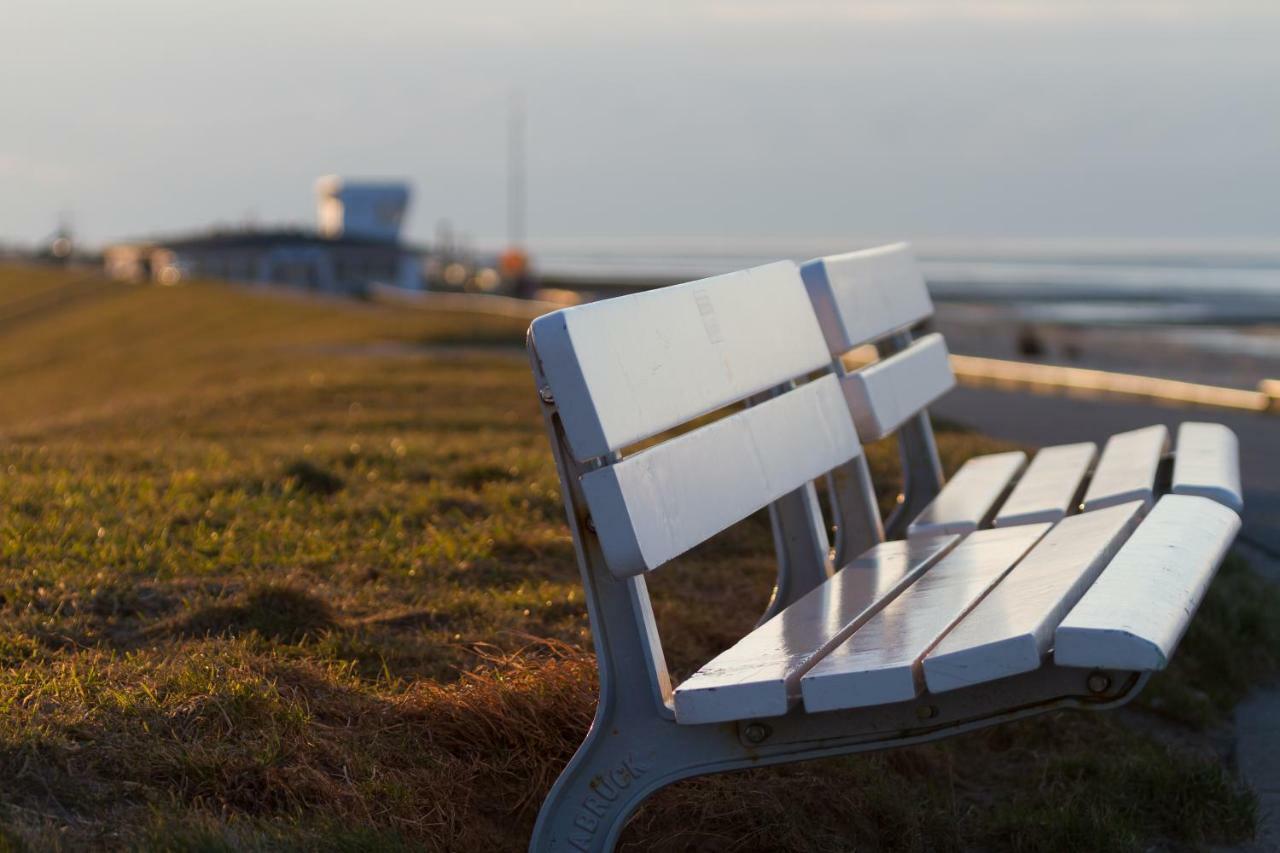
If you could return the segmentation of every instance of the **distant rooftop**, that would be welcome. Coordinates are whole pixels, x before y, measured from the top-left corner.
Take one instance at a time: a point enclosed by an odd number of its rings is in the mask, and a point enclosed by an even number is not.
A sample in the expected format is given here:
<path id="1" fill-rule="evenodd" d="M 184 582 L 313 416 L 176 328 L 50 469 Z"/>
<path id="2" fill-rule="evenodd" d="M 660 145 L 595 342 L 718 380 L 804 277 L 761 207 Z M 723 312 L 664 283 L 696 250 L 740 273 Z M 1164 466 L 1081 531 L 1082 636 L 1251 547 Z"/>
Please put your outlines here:
<path id="1" fill-rule="evenodd" d="M 396 241 L 372 237 L 345 234 L 333 237 L 325 236 L 314 230 L 298 228 L 265 228 L 255 229 L 214 230 L 152 239 L 147 242 L 175 249 L 217 248 L 221 249 L 242 248 L 253 248 L 284 243 L 307 245 L 385 246 Z"/>
<path id="2" fill-rule="evenodd" d="M 239 227 L 214 227 L 209 230 L 123 241 L 118 245 L 159 246 L 175 249 L 214 249 L 249 248 L 280 244 L 340 246 L 398 246 L 410 251 L 423 251 L 410 246 L 400 246 L 400 234 L 411 193 L 408 182 L 392 180 L 356 180 L 330 175 L 319 178 L 315 185 L 317 205 L 317 225 L 314 229 L 297 226 Z"/>

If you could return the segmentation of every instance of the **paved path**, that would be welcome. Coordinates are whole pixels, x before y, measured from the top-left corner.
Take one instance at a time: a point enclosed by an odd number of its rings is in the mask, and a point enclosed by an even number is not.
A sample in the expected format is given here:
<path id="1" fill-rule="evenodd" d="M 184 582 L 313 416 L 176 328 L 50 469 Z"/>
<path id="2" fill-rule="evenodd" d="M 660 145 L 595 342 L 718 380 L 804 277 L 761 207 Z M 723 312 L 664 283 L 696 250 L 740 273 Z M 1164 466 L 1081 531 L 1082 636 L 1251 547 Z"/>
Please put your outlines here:
<path id="1" fill-rule="evenodd" d="M 1251 851 L 1280 851 L 1280 688 L 1272 688 L 1252 695 L 1236 709 L 1237 760 L 1242 775 L 1257 794 L 1259 806 L 1259 827 Z"/>
<path id="2" fill-rule="evenodd" d="M 1085 440 L 1103 441 L 1111 433 L 1162 422 L 1173 428 L 1184 420 L 1210 420 L 1231 426 L 1240 439 L 1245 508 L 1240 550 L 1258 572 L 1280 584 L 1280 416 L 1158 407 L 1142 403 L 1084 400 L 982 389 L 958 388 L 930 410 L 934 415 L 965 424 L 999 438 L 1036 445 Z M 1254 842 L 1241 851 L 1280 851 L 1280 686 L 1257 690 L 1236 709 L 1236 755 L 1241 775 L 1259 795 L 1259 828 Z"/>

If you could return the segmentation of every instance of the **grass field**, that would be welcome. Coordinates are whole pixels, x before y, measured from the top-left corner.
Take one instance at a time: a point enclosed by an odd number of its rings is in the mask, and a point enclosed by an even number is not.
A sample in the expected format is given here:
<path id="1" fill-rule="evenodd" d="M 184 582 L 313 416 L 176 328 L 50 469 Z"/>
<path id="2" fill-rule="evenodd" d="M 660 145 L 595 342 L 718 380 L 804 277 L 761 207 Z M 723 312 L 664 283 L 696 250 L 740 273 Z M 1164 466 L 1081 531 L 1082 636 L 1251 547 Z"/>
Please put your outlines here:
<path id="1" fill-rule="evenodd" d="M 594 710 L 594 673 L 588 629 L 555 476 L 522 350 L 522 321 L 255 293 L 212 283 L 163 288 L 108 284 L 87 275 L 0 268 L 0 784 L 0 849 L 521 849 L 544 793 L 585 732 Z M 693 780 L 655 795 L 623 835 L 628 849 L 829 850 L 1128 850 L 1235 841 L 1251 836 L 1255 808 L 1207 737 L 1250 684 L 1274 674 L 1280 657 L 1279 598 L 1235 561 L 1222 571 L 1173 668 L 1154 682 L 1140 711 L 1123 715 L 1058 714 L 918 748 Z M 651 587 L 672 673 L 685 674 L 748 630 L 769 597 L 773 568 L 767 523 L 753 517 L 654 577 Z M 945 429 L 939 438 L 948 468 L 995 443 Z M 887 500 L 896 483 L 891 446 L 872 448 L 873 473 Z"/>

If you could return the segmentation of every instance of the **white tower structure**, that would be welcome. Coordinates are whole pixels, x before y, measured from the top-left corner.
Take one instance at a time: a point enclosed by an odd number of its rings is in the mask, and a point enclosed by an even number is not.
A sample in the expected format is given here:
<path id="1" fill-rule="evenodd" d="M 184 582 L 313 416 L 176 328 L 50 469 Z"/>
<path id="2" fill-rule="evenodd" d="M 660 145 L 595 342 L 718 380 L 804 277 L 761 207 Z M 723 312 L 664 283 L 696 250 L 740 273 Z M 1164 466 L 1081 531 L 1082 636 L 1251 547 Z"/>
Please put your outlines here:
<path id="1" fill-rule="evenodd" d="M 321 235 L 329 238 L 352 237 L 397 242 L 410 196 L 409 184 L 399 182 L 349 181 L 337 176 L 324 176 L 317 181 L 318 227 Z"/>

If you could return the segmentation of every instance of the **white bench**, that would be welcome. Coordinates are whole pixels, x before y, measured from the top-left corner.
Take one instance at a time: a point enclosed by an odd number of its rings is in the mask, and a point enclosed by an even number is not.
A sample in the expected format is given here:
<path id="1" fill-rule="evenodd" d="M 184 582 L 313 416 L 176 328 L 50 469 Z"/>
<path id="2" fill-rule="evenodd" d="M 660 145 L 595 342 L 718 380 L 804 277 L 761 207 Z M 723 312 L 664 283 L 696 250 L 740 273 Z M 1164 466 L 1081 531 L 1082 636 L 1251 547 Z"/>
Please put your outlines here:
<path id="1" fill-rule="evenodd" d="M 920 742 L 1058 708 L 1111 708 L 1128 701 L 1168 661 L 1239 527 L 1240 492 L 1235 438 L 1213 424 L 1183 424 L 1170 462 L 1167 431 L 1160 426 L 1112 437 L 1099 456 L 1091 443 L 1042 449 L 1028 464 L 1022 452 L 972 459 L 944 487 L 925 407 L 953 385 L 943 340 L 935 334 L 914 339 L 910 330 L 933 313 L 924 283 L 905 245 L 794 264 L 787 262 L 555 312 L 533 322 L 528 343 L 583 580 L 599 666 L 600 698 L 595 723 L 542 806 L 531 844 L 533 850 L 610 850 L 629 815 L 652 790 L 687 776 Z M 774 599 L 758 628 L 676 687 L 671 683 L 645 585 L 645 574 L 765 506 L 772 517 L 779 576 Z M 860 443 L 894 434 L 903 448 L 906 492 L 889 525 L 907 537 L 886 540 Z M 871 341 L 883 358 L 856 372 L 845 371 L 840 356 Z M 834 557 L 814 481 L 829 485 L 836 536 Z M 666 440 L 654 438 L 714 412 L 721 416 Z"/>

